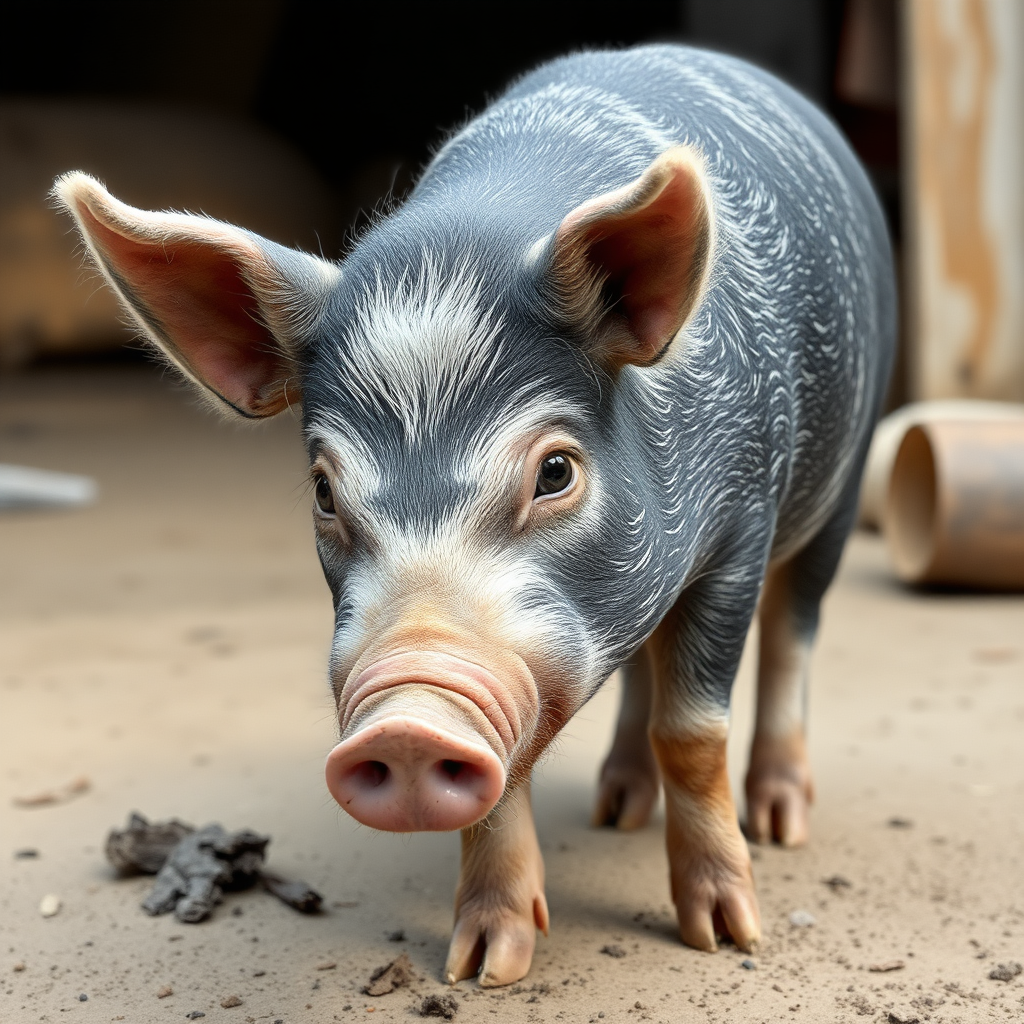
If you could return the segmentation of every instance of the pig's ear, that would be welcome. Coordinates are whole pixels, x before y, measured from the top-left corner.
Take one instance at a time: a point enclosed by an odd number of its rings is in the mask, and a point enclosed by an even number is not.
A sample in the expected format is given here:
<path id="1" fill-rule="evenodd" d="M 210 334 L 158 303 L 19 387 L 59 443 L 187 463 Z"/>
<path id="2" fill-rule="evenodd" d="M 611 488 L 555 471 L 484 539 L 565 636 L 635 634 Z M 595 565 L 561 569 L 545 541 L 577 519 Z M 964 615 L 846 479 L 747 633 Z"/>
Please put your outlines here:
<path id="1" fill-rule="evenodd" d="M 93 257 L 138 325 L 163 353 L 187 375 L 247 419 L 271 416 L 300 399 L 299 356 L 304 336 L 317 319 L 340 272 L 333 264 L 277 245 L 228 224 L 203 217 L 177 213 L 154 213 L 135 209 L 114 199 L 97 180 L 76 171 L 57 180 L 53 195 L 73 215 Z"/>
<path id="2" fill-rule="evenodd" d="M 701 156 L 689 147 L 675 147 L 660 155 L 636 181 L 586 202 L 567 215 L 553 236 L 548 274 L 558 314 L 585 339 L 594 357 L 614 371 L 627 363 L 647 366 L 660 358 L 696 308 L 706 285 L 713 246 L 712 203 Z"/>

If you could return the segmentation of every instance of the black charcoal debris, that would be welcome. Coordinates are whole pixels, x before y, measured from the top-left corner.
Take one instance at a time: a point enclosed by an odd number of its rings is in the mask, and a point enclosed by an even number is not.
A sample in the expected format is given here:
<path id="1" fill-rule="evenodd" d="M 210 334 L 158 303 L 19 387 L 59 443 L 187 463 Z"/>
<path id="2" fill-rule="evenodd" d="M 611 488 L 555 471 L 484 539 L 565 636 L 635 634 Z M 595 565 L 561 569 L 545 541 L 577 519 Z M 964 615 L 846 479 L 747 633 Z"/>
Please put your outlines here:
<path id="1" fill-rule="evenodd" d="M 134 812 L 129 816 L 128 825 L 124 830 L 111 830 L 106 841 L 106 857 L 115 868 L 125 874 L 157 874 L 178 842 L 195 831 L 194 827 L 175 819 L 164 822 L 151 823 L 141 814 Z"/>
<path id="2" fill-rule="evenodd" d="M 220 901 L 224 890 L 248 888 L 257 880 L 269 837 L 247 830 L 228 833 L 220 825 L 212 824 L 186 836 L 176 844 L 158 873 L 153 888 L 142 904 L 143 910 L 154 916 L 173 911 L 178 919 L 186 924 L 205 920 Z"/>
<path id="3" fill-rule="evenodd" d="M 270 872 L 261 872 L 261 878 L 264 888 L 283 902 L 300 912 L 310 914 L 319 912 L 322 906 L 323 898 L 321 894 L 306 883 L 298 880 L 290 881 Z"/>
<path id="4" fill-rule="evenodd" d="M 147 913 L 157 915 L 173 911 L 184 923 L 196 923 L 209 917 L 214 906 L 221 901 L 223 891 L 245 889 L 259 881 L 267 891 L 300 912 L 313 913 L 320 911 L 324 898 L 305 882 L 289 880 L 262 868 L 269 837 L 247 829 L 229 832 L 216 822 L 199 830 L 176 819 L 150 823 L 142 814 L 132 813 L 124 830 L 111 830 L 106 843 L 107 860 L 122 874 L 157 874 L 153 888 L 142 904 Z M 241 915 L 241 907 L 233 911 Z"/>

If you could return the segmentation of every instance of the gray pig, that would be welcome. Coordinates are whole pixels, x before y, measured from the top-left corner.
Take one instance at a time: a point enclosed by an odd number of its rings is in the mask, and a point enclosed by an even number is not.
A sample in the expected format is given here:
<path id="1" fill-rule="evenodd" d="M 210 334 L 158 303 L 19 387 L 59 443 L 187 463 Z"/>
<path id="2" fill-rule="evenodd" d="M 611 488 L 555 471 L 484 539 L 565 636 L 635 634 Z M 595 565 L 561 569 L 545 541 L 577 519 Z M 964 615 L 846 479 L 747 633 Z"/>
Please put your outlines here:
<path id="1" fill-rule="evenodd" d="M 749 950 L 761 931 L 748 854 L 725 772 L 730 691 L 750 622 L 759 607 L 761 638 L 756 727 L 746 784 L 748 834 L 757 841 L 805 842 L 812 787 L 805 745 L 805 676 L 822 600 L 854 517 L 860 469 L 889 373 L 896 324 L 892 257 L 881 210 L 864 173 L 833 125 L 803 98 L 764 72 L 723 55 L 667 45 L 572 55 L 531 72 L 439 149 L 404 206 L 371 227 L 341 264 L 286 249 L 241 229 L 195 215 L 144 212 L 115 201 L 94 178 L 71 172 L 55 186 L 103 272 L 147 337 L 206 393 L 244 417 L 266 417 L 302 401 L 317 544 L 337 615 L 329 669 L 341 738 L 327 759 L 327 786 L 340 805 L 361 823 L 392 831 L 462 829 L 462 863 L 446 977 L 506 985 L 528 973 L 537 929 L 548 929 L 542 861 L 530 810 L 530 769 L 560 730 L 618 666 L 627 667 L 621 718 L 599 782 L 595 822 L 630 829 L 645 823 L 664 785 L 671 886 L 683 942 L 712 951 L 719 932 Z"/>

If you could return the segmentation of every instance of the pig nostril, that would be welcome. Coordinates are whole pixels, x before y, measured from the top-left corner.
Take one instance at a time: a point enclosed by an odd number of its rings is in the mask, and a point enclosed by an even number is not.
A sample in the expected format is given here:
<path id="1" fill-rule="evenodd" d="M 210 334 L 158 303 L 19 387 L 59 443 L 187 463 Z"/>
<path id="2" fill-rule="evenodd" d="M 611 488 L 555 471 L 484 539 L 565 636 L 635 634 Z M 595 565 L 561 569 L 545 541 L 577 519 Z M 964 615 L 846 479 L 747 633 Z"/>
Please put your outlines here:
<path id="1" fill-rule="evenodd" d="M 473 764 L 465 761 L 446 759 L 438 764 L 439 773 L 452 783 L 456 783 L 464 785 L 474 778 L 480 775 L 480 770 Z"/>
<path id="2" fill-rule="evenodd" d="M 389 774 L 388 766 L 380 761 L 371 760 L 363 762 L 357 766 L 353 772 L 366 785 L 370 787 L 377 787 L 384 783 Z"/>

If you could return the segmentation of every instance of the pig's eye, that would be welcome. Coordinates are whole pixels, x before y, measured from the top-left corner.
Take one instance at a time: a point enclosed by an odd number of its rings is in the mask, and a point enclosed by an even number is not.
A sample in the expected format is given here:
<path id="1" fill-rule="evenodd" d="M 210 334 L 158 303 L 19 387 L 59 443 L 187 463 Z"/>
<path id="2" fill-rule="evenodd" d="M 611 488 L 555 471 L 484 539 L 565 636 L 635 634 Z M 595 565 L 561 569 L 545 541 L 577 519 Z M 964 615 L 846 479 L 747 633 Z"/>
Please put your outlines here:
<path id="1" fill-rule="evenodd" d="M 325 516 L 331 516 L 335 514 L 335 508 L 333 492 L 327 477 L 321 473 L 316 475 L 314 485 L 314 497 L 317 510 Z"/>
<path id="2" fill-rule="evenodd" d="M 541 463 L 538 471 L 534 499 L 557 494 L 567 489 L 573 481 L 575 474 L 572 459 L 565 452 L 553 452 L 545 457 Z"/>

